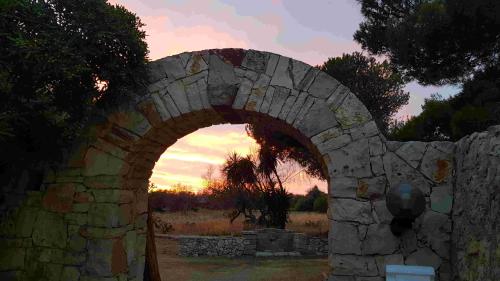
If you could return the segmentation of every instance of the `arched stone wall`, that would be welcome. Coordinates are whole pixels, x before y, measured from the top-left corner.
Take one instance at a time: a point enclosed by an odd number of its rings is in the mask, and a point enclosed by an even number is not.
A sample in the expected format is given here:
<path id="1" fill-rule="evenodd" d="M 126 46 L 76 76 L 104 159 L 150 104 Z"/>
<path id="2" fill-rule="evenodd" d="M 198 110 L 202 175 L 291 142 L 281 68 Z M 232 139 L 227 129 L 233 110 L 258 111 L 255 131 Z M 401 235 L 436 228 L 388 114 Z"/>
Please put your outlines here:
<path id="1" fill-rule="evenodd" d="M 46 178 L 43 193 L 32 193 L 3 231 L 1 240 L 11 260 L 0 260 L 0 277 L 11 278 L 36 276 L 40 280 L 142 280 L 146 240 L 147 184 L 155 163 L 163 152 L 178 139 L 202 127 L 224 123 L 268 122 L 297 138 L 317 155 L 329 177 L 329 262 L 331 269 L 329 280 L 368 281 L 383 280 L 385 263 L 429 264 L 437 268 L 442 280 L 448 280 L 452 173 L 455 145 L 447 142 L 422 143 L 418 142 L 399 143 L 386 141 L 379 131 L 366 108 L 347 88 L 327 74 L 302 62 L 272 53 L 237 49 L 224 49 L 184 53 L 150 62 L 150 82 L 147 95 L 123 102 L 113 111 L 96 114 L 85 137 L 79 141 L 64 168 Z M 408 182 L 422 189 L 427 196 L 428 208 L 415 224 L 414 229 L 399 239 L 391 234 L 389 224 L 392 218 L 385 206 L 385 191 L 402 182 Z"/>

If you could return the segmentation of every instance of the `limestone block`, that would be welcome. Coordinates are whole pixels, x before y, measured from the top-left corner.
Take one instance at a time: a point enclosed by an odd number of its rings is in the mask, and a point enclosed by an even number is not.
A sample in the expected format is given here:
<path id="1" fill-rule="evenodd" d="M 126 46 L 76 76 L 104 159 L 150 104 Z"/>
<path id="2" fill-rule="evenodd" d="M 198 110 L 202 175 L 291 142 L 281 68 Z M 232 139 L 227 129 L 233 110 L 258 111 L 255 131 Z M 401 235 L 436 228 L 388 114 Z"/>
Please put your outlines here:
<path id="1" fill-rule="evenodd" d="M 380 136 L 374 136 L 369 139 L 370 156 L 374 156 L 381 155 L 384 153 L 383 148 L 383 144 L 381 139 Z"/>
<path id="2" fill-rule="evenodd" d="M 299 121 L 293 124 L 293 126 L 303 133 L 306 137 L 311 137 L 321 132 L 336 126 L 339 125 L 333 113 L 328 109 L 324 103 L 319 100 L 316 100 L 313 105 L 309 108 L 308 113 Z"/>
<path id="3" fill-rule="evenodd" d="M 210 104 L 214 106 L 225 105 L 231 106 L 233 102 L 238 89 L 238 80 L 234 72 L 233 66 L 222 61 L 220 57 L 216 55 L 212 54 L 209 57 L 209 65 L 208 86 L 207 93 Z"/>
<path id="4" fill-rule="evenodd" d="M 335 150 L 343 147 L 347 145 L 352 142 L 352 140 L 351 135 L 347 134 L 344 134 L 334 138 L 330 138 L 330 139 L 322 143 L 316 145 L 316 146 L 318 150 L 321 154 L 326 154 Z M 329 131 L 332 129 L 338 129 L 334 127 L 325 131 Z"/>
<path id="5" fill-rule="evenodd" d="M 271 53 L 267 53 L 269 54 L 269 58 L 266 65 L 266 69 L 265 71 L 266 75 L 271 76 L 273 76 L 274 72 L 275 72 L 278 62 L 280 58 L 280 55 L 275 54 Z"/>
<path id="6" fill-rule="evenodd" d="M 383 157 L 384 169 L 386 173 L 389 182 L 390 188 L 398 186 L 402 183 L 407 183 L 413 186 L 418 188 L 426 195 L 430 195 L 430 183 L 419 171 L 415 169 L 405 162 L 395 154 L 391 152 L 387 152 Z"/>
<path id="7" fill-rule="evenodd" d="M 328 106 L 331 110 L 335 112 L 336 109 L 340 107 L 345 98 L 347 97 L 350 92 L 348 88 L 344 85 L 340 84 L 327 99 L 326 102 Z"/>
<path id="8" fill-rule="evenodd" d="M 409 141 L 411 142 L 406 142 L 399 147 L 395 152 L 399 156 L 414 168 L 418 167 L 426 149 L 428 144 L 424 142 L 416 141 Z"/>
<path id="9" fill-rule="evenodd" d="M 330 207 L 328 210 L 328 218 L 338 221 L 351 221 L 358 222 L 364 224 L 370 224 L 374 222 L 372 217 L 371 210 L 370 202 L 363 202 L 351 199 L 332 198 L 330 201 Z"/>
<path id="10" fill-rule="evenodd" d="M 273 99 L 274 95 L 275 89 L 274 87 L 267 87 L 267 89 L 261 105 L 259 109 L 259 112 L 264 113 L 268 113 L 272 104 Z"/>
<path id="11" fill-rule="evenodd" d="M 33 228 L 33 232 L 32 236 L 34 245 L 39 246 L 55 248 L 65 248 L 67 241 L 67 227 L 62 217 L 55 213 L 43 211 L 39 211 Z"/>
<path id="12" fill-rule="evenodd" d="M 186 88 L 183 83 L 179 80 L 172 83 L 167 87 L 167 91 L 168 93 L 171 97 L 178 109 L 181 113 L 187 113 L 191 111 L 187 97 L 186 90 Z"/>
<path id="13" fill-rule="evenodd" d="M 430 246 L 433 250 L 441 256 L 449 259 L 449 243 L 451 239 L 450 233 L 451 231 L 451 220 L 447 215 L 432 211 L 429 210 L 422 215 L 422 220 L 416 221 L 417 225 L 416 226 L 418 230 L 417 235 L 418 239 L 426 241 Z"/>
<path id="14" fill-rule="evenodd" d="M 190 107 L 192 111 L 196 111 L 201 110 L 204 108 L 201 97 L 200 91 L 197 83 L 191 83 L 193 84 L 186 85 L 184 86 L 188 102 Z"/>
<path id="15" fill-rule="evenodd" d="M 311 140 L 313 144 L 317 145 L 317 146 L 337 137 L 341 136 L 344 132 L 338 127 L 333 127 L 318 134 L 312 137 Z"/>
<path id="16" fill-rule="evenodd" d="M 314 67 L 312 67 L 308 69 L 308 70 L 302 79 L 303 80 L 297 81 L 299 80 L 295 80 L 294 83 L 296 85 L 296 89 L 300 91 L 306 91 L 314 81 L 316 77 L 321 71 L 318 69 Z"/>
<path id="17" fill-rule="evenodd" d="M 280 57 L 270 83 L 270 85 L 277 86 L 285 87 L 286 88 L 291 89 L 293 88 L 293 84 L 289 69 L 290 67 L 290 59 L 286 57 L 280 56 Z"/>
<path id="18" fill-rule="evenodd" d="M 170 115 L 174 118 L 180 116 L 181 113 L 177 107 L 172 96 L 166 91 L 161 94 L 160 95 L 161 98 Z"/>
<path id="19" fill-rule="evenodd" d="M 128 225 L 131 221 L 132 215 L 131 208 L 131 204 L 120 204 L 106 203 L 91 203 L 89 210 L 89 225 L 93 226 L 108 227 L 115 227 L 124 226 Z"/>
<path id="20" fill-rule="evenodd" d="M 301 83 L 311 67 L 307 64 L 303 63 L 303 62 L 292 59 L 290 64 L 290 68 L 291 76 L 294 86 L 295 89 L 297 89 Z"/>
<path id="21" fill-rule="evenodd" d="M 354 275 L 373 276 L 377 276 L 378 272 L 374 257 L 368 256 L 345 255 L 341 255 L 329 254 L 329 264 L 332 269 L 331 273 L 337 275 L 349 275 L 356 276 Z"/>
<path id="22" fill-rule="evenodd" d="M 375 201 L 372 203 L 374 208 L 374 217 L 375 221 L 379 224 L 390 224 L 393 218 L 393 216 L 389 211 L 387 208 L 385 200 L 381 200 L 379 201 Z"/>
<path id="23" fill-rule="evenodd" d="M 350 198 L 355 199 L 356 195 L 356 191 L 358 184 L 358 180 L 355 178 L 335 177 L 329 181 L 329 190 L 328 194 L 332 197 L 346 197 Z"/>
<path id="24" fill-rule="evenodd" d="M 269 115 L 276 118 L 281 110 L 291 90 L 287 88 L 275 86 L 274 89 L 272 102 L 270 105 L 269 112 L 268 110 Z"/>
<path id="25" fill-rule="evenodd" d="M 261 52 L 254 50 L 247 50 L 244 58 L 242 62 L 242 66 L 253 70 L 258 73 L 262 73 L 266 71 L 266 65 L 269 58 L 269 54 L 267 53 Z"/>
<path id="26" fill-rule="evenodd" d="M 370 138 L 370 137 L 379 135 L 379 137 L 381 136 L 375 121 L 370 121 L 360 126 L 355 128 L 351 128 L 349 131 L 352 136 L 353 140 L 356 140 L 364 138 Z"/>
<path id="27" fill-rule="evenodd" d="M 104 152 L 91 147 L 87 151 L 85 155 L 84 162 L 85 167 L 83 172 L 84 176 L 110 175 L 118 175 L 127 173 L 129 169 L 129 165 L 122 160 L 118 158 Z"/>
<path id="28" fill-rule="evenodd" d="M 289 96 L 287 98 L 279 114 L 278 113 L 278 118 L 285 121 L 292 107 L 295 103 L 298 97 L 299 93 L 297 90 L 293 89 L 292 89 Z"/>
<path id="29" fill-rule="evenodd" d="M 366 108 L 353 93 L 349 93 L 345 98 L 340 106 L 334 111 L 338 121 L 344 129 L 347 129 L 361 125 L 371 120 L 372 118 L 370 114 Z"/>
<path id="30" fill-rule="evenodd" d="M 45 209 L 61 213 L 66 213 L 71 211 L 73 206 L 73 197 L 75 193 L 75 184 L 69 183 L 64 184 L 55 184 L 49 185 L 46 193 L 43 198 L 42 204 Z"/>
<path id="31" fill-rule="evenodd" d="M 253 85 L 253 81 L 247 78 L 243 78 L 237 92 L 232 108 L 237 109 L 243 109 L 250 95 Z M 271 87 L 267 90 L 271 89 Z"/>
<path id="32" fill-rule="evenodd" d="M 293 124 L 300 110 L 305 103 L 307 98 L 309 94 L 306 92 L 300 92 L 294 103 L 289 111 L 288 116 L 287 114 L 286 119 L 285 121 L 289 124 Z"/>
<path id="33" fill-rule="evenodd" d="M 146 134 L 152 127 L 152 126 L 145 117 L 138 110 L 129 108 L 119 109 L 107 115 L 108 122 L 116 125 L 121 128 L 125 129 L 131 132 L 137 136 L 142 136 Z"/>
<path id="34" fill-rule="evenodd" d="M 380 156 L 373 156 L 375 157 L 370 157 L 370 162 L 372 173 L 376 176 L 384 175 L 385 174 L 382 157 Z"/>
<path id="35" fill-rule="evenodd" d="M 92 239 L 88 241 L 88 256 L 87 261 L 83 269 L 87 275 L 94 276 L 112 276 L 112 260 L 114 239 Z"/>
<path id="36" fill-rule="evenodd" d="M 432 180 L 437 183 L 441 183 L 450 182 L 453 169 L 453 154 L 446 154 L 438 150 L 431 146 L 427 150 L 422 160 L 421 169 L 422 173 Z"/>
<path id="37" fill-rule="evenodd" d="M 446 214 L 450 214 L 452 206 L 453 201 L 452 186 L 448 184 L 446 185 L 437 186 L 432 188 L 432 192 L 430 197 L 431 201 L 431 209 L 437 212 Z"/>
<path id="38" fill-rule="evenodd" d="M 403 255 L 399 254 L 394 254 L 392 255 L 376 256 L 375 259 L 377 266 L 379 272 L 382 277 L 386 277 L 386 265 L 404 265 Z"/>
<path id="39" fill-rule="evenodd" d="M 390 225 L 386 224 L 372 224 L 368 226 L 368 231 L 365 239 L 362 244 L 362 250 L 363 254 L 382 254 L 380 255 L 389 254 L 393 254 L 398 249 L 399 245 L 399 239 L 393 235 L 390 229 Z"/>
<path id="40" fill-rule="evenodd" d="M 404 231 L 400 238 L 401 242 L 401 246 L 400 248 L 402 253 L 404 257 L 407 257 L 412 253 L 417 250 L 417 237 L 415 232 L 412 228 L 411 230 Z"/>
<path id="41" fill-rule="evenodd" d="M 308 114 L 310 109 L 316 100 L 317 99 L 313 97 L 308 95 L 303 105 L 300 109 L 295 118 L 295 120 L 292 124 L 293 126 L 297 126 L 294 124 L 299 124 Z"/>
<path id="42" fill-rule="evenodd" d="M 405 263 L 407 265 L 431 266 L 436 270 L 438 269 L 442 262 L 442 259 L 431 250 L 428 248 L 421 248 L 406 258 Z"/>
<path id="43" fill-rule="evenodd" d="M 330 228 L 328 234 L 329 237 L 330 253 L 339 254 L 352 254 L 361 255 L 361 241 L 357 237 L 358 230 L 355 224 L 337 221 L 332 221 L 334 222 L 330 222 Z"/>
<path id="44" fill-rule="evenodd" d="M 370 158 L 369 154 L 368 139 L 360 139 L 360 140 L 352 142 L 341 148 L 328 153 L 330 160 L 328 167 L 329 169 L 330 176 L 341 176 L 348 177 L 352 176 L 360 178 L 365 177 L 371 177 Z"/>
<path id="45" fill-rule="evenodd" d="M 150 63 L 151 67 L 156 69 L 156 71 L 163 73 L 164 77 L 170 80 L 175 80 L 186 76 L 185 68 L 183 63 L 179 56 L 168 56 L 170 57 L 163 58 Z M 159 76 L 159 72 L 157 75 Z"/>
<path id="46" fill-rule="evenodd" d="M 208 65 L 200 54 L 194 54 L 190 56 L 188 61 L 187 61 L 185 70 L 187 75 L 192 75 L 208 69 Z"/>
<path id="47" fill-rule="evenodd" d="M 319 72 L 314 81 L 309 88 L 308 91 L 312 96 L 325 100 L 338 88 L 340 84 L 341 83 L 328 74 L 324 72 Z"/>
<path id="48" fill-rule="evenodd" d="M 387 181 L 385 176 L 378 176 L 380 177 L 367 178 L 359 179 L 356 193 L 357 197 L 362 198 L 368 199 L 372 200 L 380 198 L 384 196 L 386 191 Z"/>
<path id="49" fill-rule="evenodd" d="M 270 77 L 264 74 L 261 74 L 255 83 L 254 83 L 247 101 L 245 107 L 246 110 L 253 111 L 259 111 L 259 109 L 266 94 L 267 88 L 269 84 L 270 78 Z"/>

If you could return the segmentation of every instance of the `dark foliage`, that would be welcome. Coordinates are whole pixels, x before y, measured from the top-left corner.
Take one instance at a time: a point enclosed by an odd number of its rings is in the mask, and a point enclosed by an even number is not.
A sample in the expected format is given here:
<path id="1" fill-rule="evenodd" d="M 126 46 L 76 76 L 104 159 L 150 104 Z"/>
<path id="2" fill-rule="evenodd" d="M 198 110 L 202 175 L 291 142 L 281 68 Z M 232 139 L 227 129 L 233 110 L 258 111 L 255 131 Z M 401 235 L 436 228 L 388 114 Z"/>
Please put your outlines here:
<path id="1" fill-rule="evenodd" d="M 102 0 L 71 1 L 67 0 L 6 0 L 0 2 L 0 83 L 0 142 L 2 149 L 0 163 L 0 174 L 14 180 L 14 174 L 22 168 L 37 169 L 41 162 L 57 163 L 62 157 L 62 148 L 67 148 L 70 144 L 81 132 L 92 109 L 97 107 L 108 108 L 116 104 L 122 98 L 141 93 L 146 73 L 147 47 L 144 41 L 145 33 L 140 30 L 142 24 L 136 16 L 120 6 L 113 6 Z M 3 183 L 7 178 L 1 178 Z"/>

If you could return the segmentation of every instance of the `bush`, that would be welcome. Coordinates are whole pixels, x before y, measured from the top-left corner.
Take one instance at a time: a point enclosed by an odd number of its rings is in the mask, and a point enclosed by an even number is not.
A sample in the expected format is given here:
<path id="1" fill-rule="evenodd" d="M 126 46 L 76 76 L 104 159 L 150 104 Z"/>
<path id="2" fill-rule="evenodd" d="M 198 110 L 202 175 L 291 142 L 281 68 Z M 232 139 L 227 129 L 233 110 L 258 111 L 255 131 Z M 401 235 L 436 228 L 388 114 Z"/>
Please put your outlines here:
<path id="1" fill-rule="evenodd" d="M 328 209 L 328 200 L 327 196 L 321 196 L 315 199 L 313 206 L 313 209 L 315 212 L 326 213 Z"/>

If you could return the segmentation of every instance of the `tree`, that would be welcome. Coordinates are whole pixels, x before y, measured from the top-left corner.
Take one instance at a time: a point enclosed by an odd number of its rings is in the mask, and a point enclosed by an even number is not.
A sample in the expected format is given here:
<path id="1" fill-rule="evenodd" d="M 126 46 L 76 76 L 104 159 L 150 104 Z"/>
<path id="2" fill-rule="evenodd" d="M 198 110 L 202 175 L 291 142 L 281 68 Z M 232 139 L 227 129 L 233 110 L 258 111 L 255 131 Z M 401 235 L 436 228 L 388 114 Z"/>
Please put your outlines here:
<path id="1" fill-rule="evenodd" d="M 364 18 L 353 38 L 360 43 L 363 49 L 370 51 L 372 54 L 388 56 L 392 64 L 402 73 L 409 78 L 416 79 L 421 83 L 438 85 L 463 82 L 479 71 L 492 67 L 498 67 L 500 48 L 498 41 L 500 34 L 500 2 L 496 0 L 479 0 L 475 1 L 455 0 L 358 0 Z"/>
<path id="2" fill-rule="evenodd" d="M 456 140 L 475 131 L 479 131 L 498 123 L 500 118 L 500 46 L 497 41 L 500 36 L 500 2 L 493 0 L 466 1 L 460 0 L 441 1 L 419 0 L 415 1 L 404 0 L 392 1 L 358 0 L 361 4 L 361 12 L 365 18 L 353 37 L 371 54 L 388 56 L 391 63 L 406 80 L 416 79 L 420 83 L 428 85 L 461 84 L 463 89 L 455 96 L 445 99 L 427 99 L 422 114 L 396 126 L 390 137 L 397 140 Z"/>
<path id="3" fill-rule="evenodd" d="M 368 109 L 382 132 L 387 134 L 390 122 L 393 116 L 402 106 L 407 104 L 409 99 L 409 93 L 403 90 L 405 83 L 401 76 L 396 72 L 394 72 L 392 66 L 385 60 L 379 63 L 374 57 L 367 57 L 357 51 L 351 54 L 343 54 L 342 57 L 330 58 L 319 68 L 338 80 L 352 91 Z"/>
<path id="4" fill-rule="evenodd" d="M 290 204 L 290 195 L 282 184 L 284 184 L 277 170 L 278 161 L 269 152 L 266 148 L 261 148 L 255 157 L 248 155 L 244 157 L 234 153 L 229 155 L 221 170 L 224 176 L 226 185 L 216 192 L 221 192 L 229 195 L 235 199 L 235 210 L 230 218 L 232 223 L 239 215 L 245 216 L 247 222 L 268 227 L 272 227 L 285 228 L 288 219 L 288 215 Z M 255 212 L 259 212 L 258 216 Z"/>
<path id="5" fill-rule="evenodd" d="M 146 74 L 147 49 L 144 32 L 140 30 L 142 23 L 134 14 L 119 6 L 110 5 L 104 0 L 73 1 L 67 0 L 6 0 L 0 2 L 0 102 L 0 144 L 2 148 L 0 163 L 0 182 L 18 182 L 17 177 L 24 169 L 39 173 L 47 162 L 55 165 L 61 161 L 64 151 L 81 132 L 93 108 L 110 108 L 122 98 L 142 93 Z M 30 188 L 38 188 L 39 181 Z"/>

